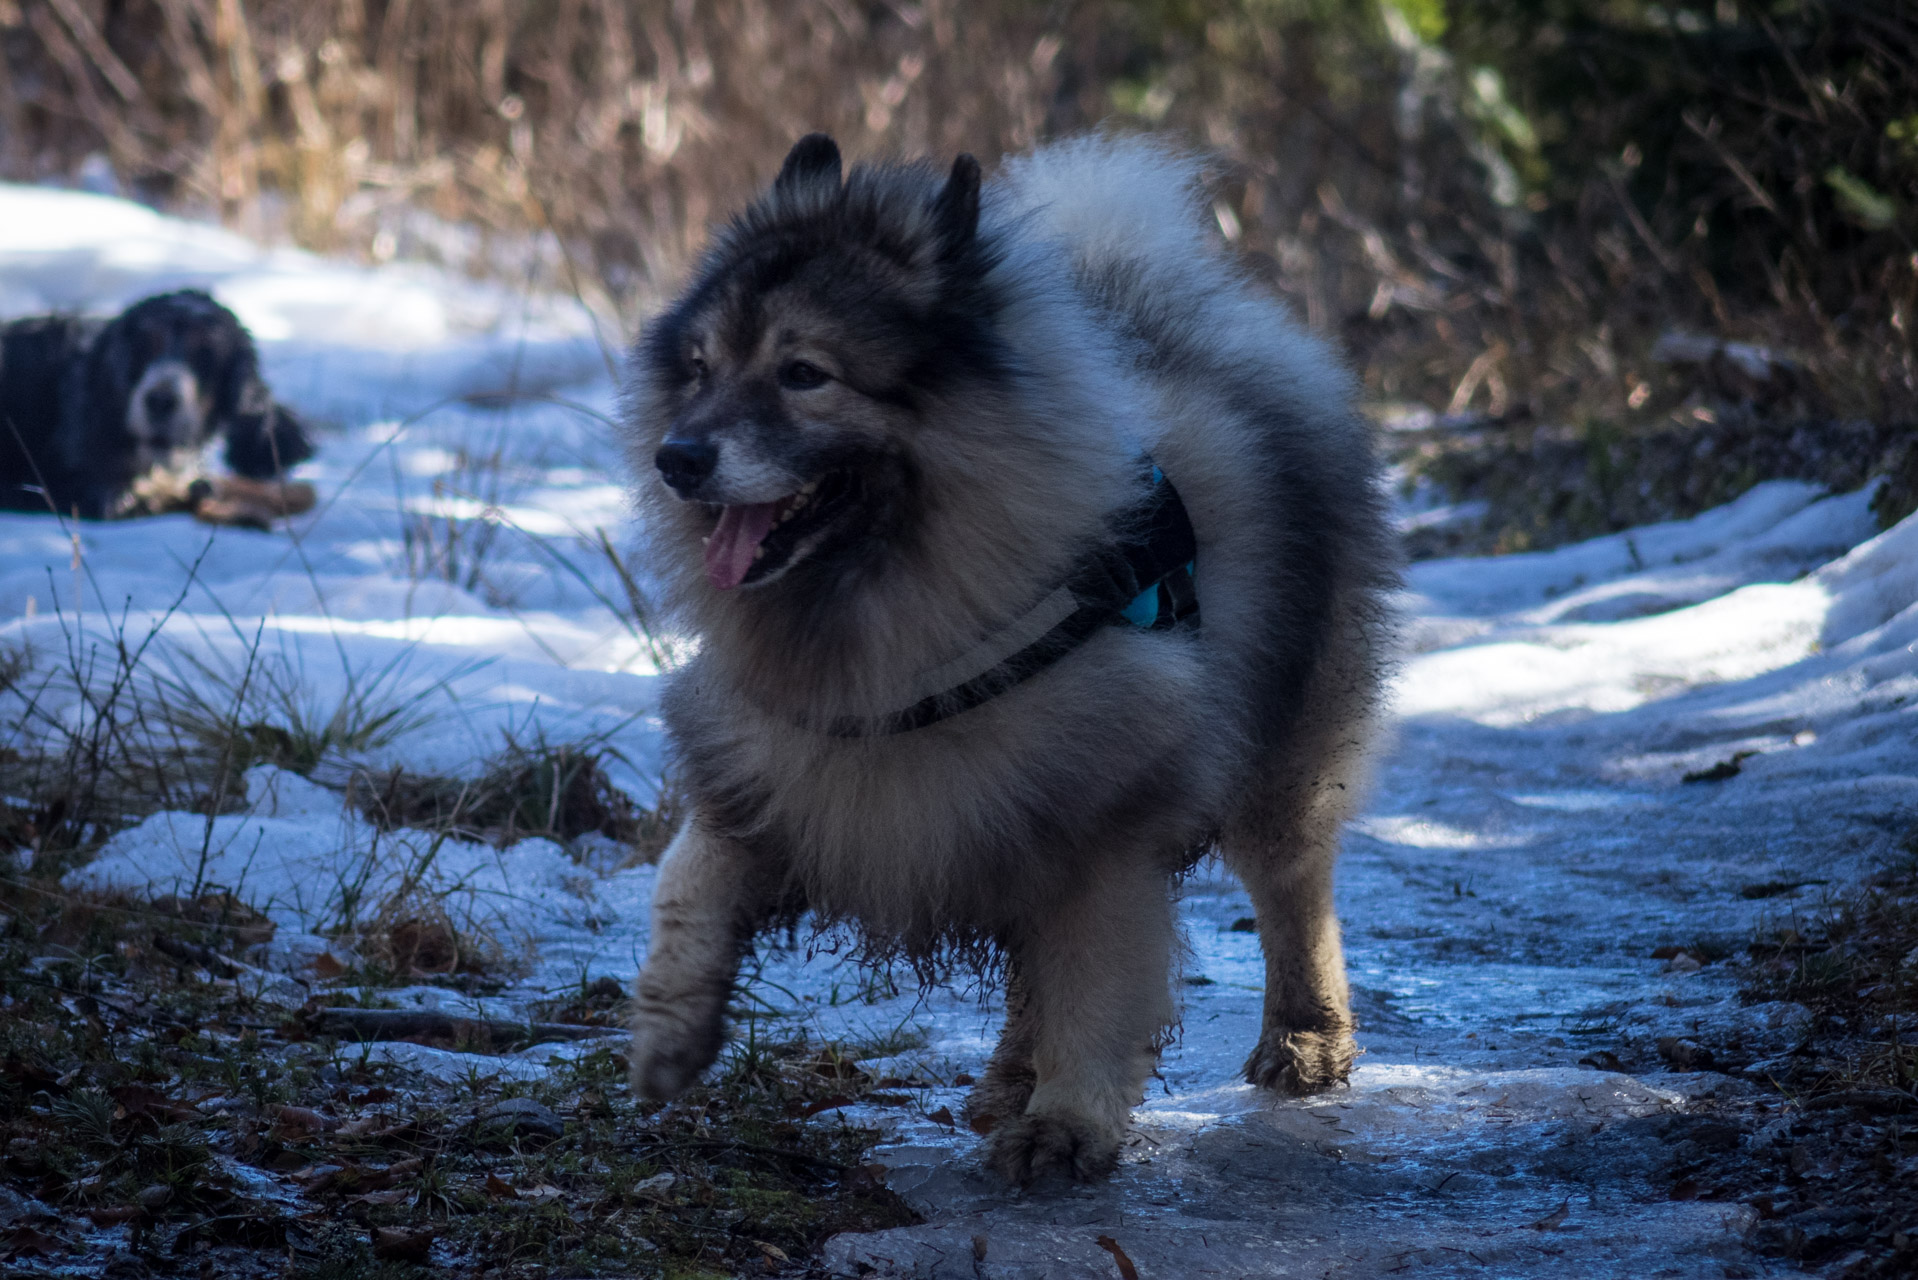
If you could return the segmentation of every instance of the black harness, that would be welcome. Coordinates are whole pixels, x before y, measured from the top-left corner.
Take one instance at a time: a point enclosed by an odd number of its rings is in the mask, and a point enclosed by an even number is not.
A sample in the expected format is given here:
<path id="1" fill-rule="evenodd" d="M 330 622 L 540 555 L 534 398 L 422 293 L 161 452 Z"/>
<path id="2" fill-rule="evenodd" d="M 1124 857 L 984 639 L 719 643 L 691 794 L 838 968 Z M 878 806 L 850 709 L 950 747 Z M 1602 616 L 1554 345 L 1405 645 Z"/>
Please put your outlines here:
<path id="1" fill-rule="evenodd" d="M 1060 585 L 1022 616 L 960 658 L 922 675 L 921 684 L 934 690 L 899 711 L 875 717 L 842 717 L 825 728 L 828 735 L 845 738 L 890 735 L 923 728 L 981 705 L 1052 665 L 1107 625 L 1132 625 L 1156 631 L 1198 622 L 1198 602 L 1194 586 L 1195 535 L 1181 499 L 1157 467 L 1150 467 L 1150 488 L 1140 501 L 1114 518 L 1114 536 L 1089 553 Z"/>

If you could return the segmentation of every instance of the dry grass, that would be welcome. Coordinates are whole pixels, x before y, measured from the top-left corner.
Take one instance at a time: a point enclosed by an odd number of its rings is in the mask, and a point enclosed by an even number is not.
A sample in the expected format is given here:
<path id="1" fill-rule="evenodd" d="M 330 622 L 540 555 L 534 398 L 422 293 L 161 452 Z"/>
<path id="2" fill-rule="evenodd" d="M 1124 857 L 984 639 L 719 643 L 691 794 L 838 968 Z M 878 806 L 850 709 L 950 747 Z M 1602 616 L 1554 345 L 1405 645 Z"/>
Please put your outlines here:
<path id="1" fill-rule="evenodd" d="M 1765 409 L 1776 416 L 1892 419 L 1918 390 L 1911 327 L 1918 287 L 1911 254 L 1918 203 L 1918 18 L 1908 0 L 1724 0 L 1683 11 L 1646 3 L 1514 5 L 1506 0 L 1067 0 L 940 0 L 859 6 L 839 0 L 472 0 L 430 5 L 404 0 L 125 0 L 0 1 L 0 172 L 19 177 L 66 176 L 95 151 L 147 196 L 332 251 L 440 257 L 577 292 L 632 325 L 676 279 L 711 223 L 764 181 L 799 131 L 829 129 L 855 154 L 973 151 L 987 157 L 1100 123 L 1180 134 L 1213 154 L 1217 223 L 1310 321 L 1354 350 L 1373 396 L 1503 422 L 1604 423 L 1627 432 L 1690 418 L 1697 377 L 1653 358 L 1658 337 L 1676 327 L 1752 342 L 1789 356 L 1798 387 Z"/>

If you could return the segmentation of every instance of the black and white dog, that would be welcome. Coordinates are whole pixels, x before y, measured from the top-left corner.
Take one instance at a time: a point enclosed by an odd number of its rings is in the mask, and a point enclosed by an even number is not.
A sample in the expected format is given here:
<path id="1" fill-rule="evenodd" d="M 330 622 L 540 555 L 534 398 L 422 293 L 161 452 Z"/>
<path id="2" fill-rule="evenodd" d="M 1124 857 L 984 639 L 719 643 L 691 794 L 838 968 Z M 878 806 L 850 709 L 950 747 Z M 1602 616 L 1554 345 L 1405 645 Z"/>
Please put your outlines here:
<path id="1" fill-rule="evenodd" d="M 187 488 L 205 444 L 217 436 L 225 437 L 225 461 L 234 474 L 254 480 L 275 480 L 314 452 L 305 428 L 289 410 L 275 403 L 260 376 L 254 342 L 234 314 L 200 290 L 182 290 L 143 299 L 107 323 L 63 315 L 31 318 L 0 325 L 0 508 L 65 512 L 96 520 L 166 508 L 148 494 Z"/>

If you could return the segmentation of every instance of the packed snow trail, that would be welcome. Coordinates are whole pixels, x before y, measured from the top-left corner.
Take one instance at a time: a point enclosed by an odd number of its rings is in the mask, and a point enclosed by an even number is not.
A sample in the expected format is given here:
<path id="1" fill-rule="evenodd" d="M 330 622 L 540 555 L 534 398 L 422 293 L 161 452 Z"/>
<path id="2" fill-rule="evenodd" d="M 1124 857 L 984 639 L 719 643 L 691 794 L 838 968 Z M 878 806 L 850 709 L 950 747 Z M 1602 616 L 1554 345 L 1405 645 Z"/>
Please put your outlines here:
<path id="1" fill-rule="evenodd" d="M 991 1048 L 997 1008 L 973 989 L 899 990 L 817 947 L 762 955 L 741 1004 L 764 1027 L 863 1045 L 869 1072 L 926 1081 L 908 1106 L 848 1108 L 848 1119 L 883 1126 L 890 1183 L 925 1215 L 923 1225 L 829 1242 L 825 1258 L 840 1272 L 930 1276 L 1113 1277 L 1123 1254 L 1142 1276 L 1769 1275 L 1746 1245 L 1753 1212 L 1738 1205 L 1667 1199 L 1658 1176 L 1680 1144 L 1706 1140 L 1691 1113 L 1800 1043 L 1807 1015 L 1794 1005 L 1741 1006 L 1724 966 L 1697 962 L 1873 867 L 1918 808 L 1918 519 L 1877 535 L 1864 496 L 1773 482 L 1712 513 L 1535 555 L 1426 562 L 1412 569 L 1397 725 L 1341 865 L 1340 900 L 1364 1055 L 1348 1089 L 1290 1102 L 1253 1092 L 1236 1073 L 1257 1032 L 1261 967 L 1246 896 L 1210 865 L 1184 885 L 1183 1020 L 1111 1183 L 1013 1193 L 981 1171 L 978 1139 L 949 1120 Z M 70 529 L 47 517 L 0 516 L 0 638 L 55 666 L 157 629 L 151 672 L 217 701 L 251 664 L 312 717 L 357 700 L 403 713 L 356 761 L 459 775 L 505 742 L 607 740 L 622 752 L 621 783 L 648 799 L 660 761 L 652 648 L 619 612 L 621 585 L 596 543 L 626 546 L 621 461 L 606 420 L 614 399 L 588 316 L 415 268 L 361 269 L 276 250 L 99 197 L 0 186 L 0 313 L 63 306 L 109 312 L 160 287 L 208 286 L 256 329 L 277 394 L 330 425 L 310 466 L 322 506 L 281 534 L 205 529 L 183 516 Z M 121 833 L 71 883 L 163 895 L 195 882 L 230 886 L 276 918 L 278 963 L 295 970 L 333 948 L 346 888 L 373 898 L 408 879 L 408 840 L 379 837 L 327 787 L 265 766 L 249 774 L 246 813 L 163 813 Z M 450 842 L 424 886 L 524 965 L 522 982 L 477 1001 L 428 985 L 382 996 L 506 1016 L 593 976 L 629 981 L 644 957 L 652 868 L 622 868 L 619 849 L 528 841 L 504 850 Z M 488 1057 L 393 1043 L 389 1059 L 437 1078 L 539 1075 L 556 1049 Z"/>

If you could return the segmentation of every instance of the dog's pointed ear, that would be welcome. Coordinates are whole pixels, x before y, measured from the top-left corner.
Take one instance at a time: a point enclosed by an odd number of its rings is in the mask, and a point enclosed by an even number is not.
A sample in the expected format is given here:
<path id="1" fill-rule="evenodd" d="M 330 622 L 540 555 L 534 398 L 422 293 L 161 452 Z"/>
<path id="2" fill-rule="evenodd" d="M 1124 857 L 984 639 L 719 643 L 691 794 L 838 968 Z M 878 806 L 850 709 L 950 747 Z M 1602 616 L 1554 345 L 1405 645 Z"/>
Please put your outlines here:
<path id="1" fill-rule="evenodd" d="M 774 183 L 774 191 L 784 194 L 792 194 L 798 191 L 828 184 L 836 190 L 842 182 L 842 162 L 840 150 L 832 138 L 825 133 L 811 133 L 800 139 L 789 152 Z"/>
<path id="2" fill-rule="evenodd" d="M 972 154 L 960 154 L 955 160 L 948 181 L 933 202 L 933 217 L 942 241 L 949 252 L 961 248 L 970 242 L 976 233 L 979 215 L 981 174 L 980 166 Z"/>

